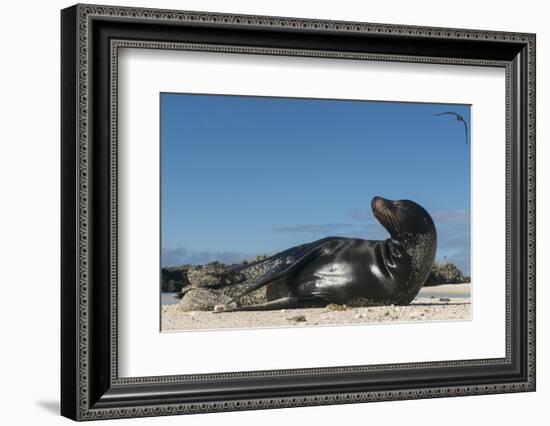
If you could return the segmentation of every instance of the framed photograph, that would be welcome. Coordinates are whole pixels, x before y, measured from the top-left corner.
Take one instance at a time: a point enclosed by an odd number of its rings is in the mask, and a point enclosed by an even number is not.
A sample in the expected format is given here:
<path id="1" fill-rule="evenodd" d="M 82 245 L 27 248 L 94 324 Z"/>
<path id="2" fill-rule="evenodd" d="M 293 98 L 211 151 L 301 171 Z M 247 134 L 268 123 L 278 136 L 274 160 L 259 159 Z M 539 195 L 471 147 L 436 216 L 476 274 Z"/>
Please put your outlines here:
<path id="1" fill-rule="evenodd" d="M 531 34 L 87 5 L 76 5 L 61 11 L 62 87 L 62 340 L 61 413 L 74 421 L 528 391 L 535 391 L 535 34 Z"/>

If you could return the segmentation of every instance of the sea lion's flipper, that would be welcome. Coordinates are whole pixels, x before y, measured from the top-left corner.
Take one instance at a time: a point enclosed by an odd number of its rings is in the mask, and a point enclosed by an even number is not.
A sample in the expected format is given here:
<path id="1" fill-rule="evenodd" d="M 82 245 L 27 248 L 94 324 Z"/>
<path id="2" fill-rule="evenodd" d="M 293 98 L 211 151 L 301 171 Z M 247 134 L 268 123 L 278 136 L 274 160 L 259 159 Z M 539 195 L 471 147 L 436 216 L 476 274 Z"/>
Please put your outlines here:
<path id="1" fill-rule="evenodd" d="M 308 307 L 320 307 L 324 306 L 328 303 L 326 300 L 314 297 L 308 297 L 290 296 L 271 301 L 247 306 L 238 306 L 233 302 L 225 306 L 223 310 L 215 311 L 216 313 L 223 312 L 246 311 L 261 311 L 266 310 L 289 309 Z"/>
<path id="2" fill-rule="evenodd" d="M 285 278 L 290 274 L 307 263 L 314 258 L 321 252 L 323 246 L 322 244 L 314 247 L 301 257 L 295 261 L 282 268 L 267 274 L 245 287 L 243 291 L 237 296 L 233 300 L 235 303 L 242 297 L 249 293 L 273 282 L 279 281 Z"/>

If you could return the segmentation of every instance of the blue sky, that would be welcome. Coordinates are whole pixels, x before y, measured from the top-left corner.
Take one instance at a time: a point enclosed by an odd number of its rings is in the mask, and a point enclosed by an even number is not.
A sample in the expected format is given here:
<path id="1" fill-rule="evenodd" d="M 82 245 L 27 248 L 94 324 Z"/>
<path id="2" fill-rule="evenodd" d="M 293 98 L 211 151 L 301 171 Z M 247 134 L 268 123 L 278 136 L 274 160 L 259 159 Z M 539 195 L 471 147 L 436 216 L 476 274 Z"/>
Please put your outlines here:
<path id="1" fill-rule="evenodd" d="M 451 115 L 433 116 L 437 113 L 451 111 L 462 115 L 470 129 L 470 105 L 329 100 L 162 93 L 161 98 L 161 225 L 162 267 L 187 263 L 200 264 L 216 260 L 231 263 L 254 257 L 258 254 L 271 254 L 284 249 L 328 236 L 346 236 L 370 239 L 384 239 L 389 236 L 372 215 L 369 203 L 375 194 L 391 199 L 410 199 L 424 206 L 434 218 L 438 233 L 438 260 L 454 261 L 468 275 L 470 271 L 470 142 L 466 143 L 464 125 Z"/>

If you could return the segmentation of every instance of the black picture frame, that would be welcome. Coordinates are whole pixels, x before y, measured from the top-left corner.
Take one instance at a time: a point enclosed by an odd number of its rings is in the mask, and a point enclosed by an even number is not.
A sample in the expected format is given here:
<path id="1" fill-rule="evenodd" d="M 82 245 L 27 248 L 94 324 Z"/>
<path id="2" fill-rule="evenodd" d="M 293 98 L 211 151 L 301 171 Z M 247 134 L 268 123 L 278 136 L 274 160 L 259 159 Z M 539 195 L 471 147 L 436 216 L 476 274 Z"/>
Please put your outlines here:
<path id="1" fill-rule="evenodd" d="M 75 420 L 84 420 L 240 410 L 528 391 L 535 391 L 535 34 L 331 21 L 85 5 L 76 5 L 61 11 L 62 92 L 61 143 L 62 239 L 61 326 L 61 414 Z M 320 369 L 282 370 L 204 375 L 119 378 L 117 367 L 117 228 L 116 109 L 112 101 L 116 91 L 116 46 L 175 48 L 180 44 L 230 49 L 236 53 L 254 52 L 269 55 L 291 54 L 323 57 L 493 66 L 506 68 L 507 182 L 506 236 L 506 354 L 505 358 L 368 366 L 330 366 Z"/>

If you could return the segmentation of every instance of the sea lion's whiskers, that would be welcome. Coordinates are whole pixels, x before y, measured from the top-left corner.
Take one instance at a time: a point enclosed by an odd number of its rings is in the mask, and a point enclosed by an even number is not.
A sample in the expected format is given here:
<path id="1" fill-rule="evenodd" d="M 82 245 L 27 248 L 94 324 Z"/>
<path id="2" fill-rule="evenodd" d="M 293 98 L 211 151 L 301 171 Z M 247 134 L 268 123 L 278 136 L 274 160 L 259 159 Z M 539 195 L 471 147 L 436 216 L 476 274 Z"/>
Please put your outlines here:
<path id="1" fill-rule="evenodd" d="M 382 208 L 382 211 L 383 215 L 387 222 L 388 222 L 393 225 L 393 224 L 386 208 L 384 208 L 386 207 Z"/>
<path id="2" fill-rule="evenodd" d="M 393 214 L 394 213 L 392 213 L 388 211 L 388 213 L 393 222 L 395 226 L 397 231 L 400 231 L 400 227 L 399 223 Z"/>
<path id="3" fill-rule="evenodd" d="M 399 225 L 396 219 L 393 215 L 387 208 L 384 207 L 381 209 L 384 216 L 396 229 L 396 231 L 399 231 L 400 229 Z"/>
<path id="4" fill-rule="evenodd" d="M 385 208 L 381 207 L 380 210 L 381 213 L 385 220 L 385 221 L 390 222 L 392 221 L 390 219 Z"/>

